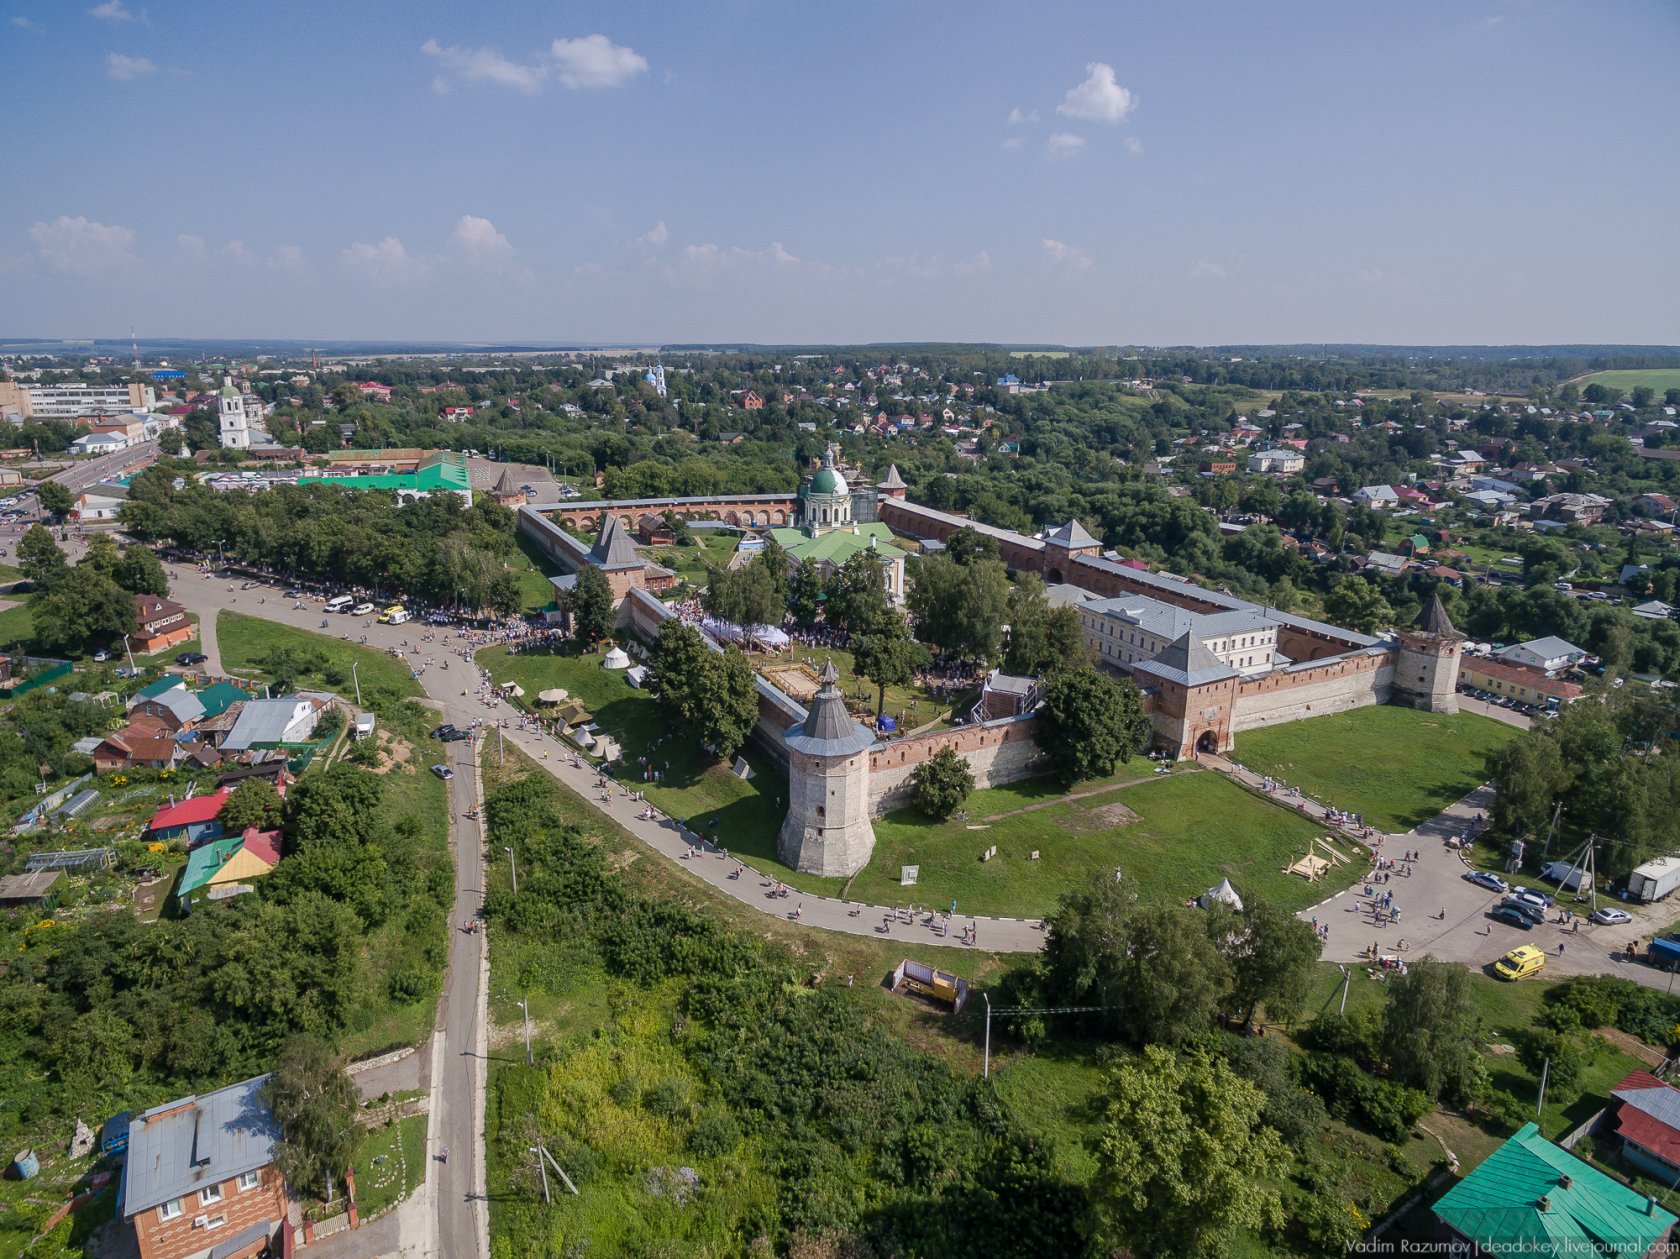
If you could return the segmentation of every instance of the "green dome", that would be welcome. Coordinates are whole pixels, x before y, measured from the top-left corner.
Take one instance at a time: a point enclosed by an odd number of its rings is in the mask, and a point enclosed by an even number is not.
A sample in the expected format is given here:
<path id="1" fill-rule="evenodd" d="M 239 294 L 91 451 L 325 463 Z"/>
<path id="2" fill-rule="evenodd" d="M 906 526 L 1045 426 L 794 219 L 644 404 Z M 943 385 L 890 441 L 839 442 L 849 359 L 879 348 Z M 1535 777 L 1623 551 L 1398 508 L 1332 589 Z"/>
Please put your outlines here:
<path id="1" fill-rule="evenodd" d="M 230 398 L 237 398 L 241 396 L 240 391 L 230 384 L 223 387 L 219 392 L 219 397 Z"/>
<path id="2" fill-rule="evenodd" d="M 849 494 L 849 488 L 841 473 L 830 467 L 824 467 L 814 475 L 810 487 L 810 494 L 826 496 L 843 496 Z"/>

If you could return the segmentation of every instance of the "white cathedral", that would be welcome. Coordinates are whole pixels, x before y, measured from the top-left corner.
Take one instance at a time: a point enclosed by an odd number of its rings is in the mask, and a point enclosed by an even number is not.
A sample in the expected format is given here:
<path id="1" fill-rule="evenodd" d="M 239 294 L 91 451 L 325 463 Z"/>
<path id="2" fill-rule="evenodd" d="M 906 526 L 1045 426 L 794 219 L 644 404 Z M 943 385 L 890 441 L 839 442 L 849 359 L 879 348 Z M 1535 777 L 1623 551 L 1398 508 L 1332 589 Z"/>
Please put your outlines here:
<path id="1" fill-rule="evenodd" d="M 254 445 L 270 445 L 273 441 L 261 427 L 263 409 L 260 400 L 245 395 L 233 385 L 231 378 L 225 376 L 223 386 L 219 393 L 220 446 L 227 449 L 248 450 Z"/>

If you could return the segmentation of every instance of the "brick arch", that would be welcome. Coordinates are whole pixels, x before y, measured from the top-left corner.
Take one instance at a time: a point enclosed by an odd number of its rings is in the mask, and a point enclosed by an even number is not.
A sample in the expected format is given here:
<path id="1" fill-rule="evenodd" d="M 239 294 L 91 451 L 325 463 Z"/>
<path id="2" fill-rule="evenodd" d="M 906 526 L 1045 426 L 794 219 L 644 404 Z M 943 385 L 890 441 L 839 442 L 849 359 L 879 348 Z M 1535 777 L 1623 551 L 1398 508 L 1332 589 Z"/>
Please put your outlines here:
<path id="1" fill-rule="evenodd" d="M 618 523 L 622 525 L 627 529 L 634 529 L 637 523 L 628 516 L 619 516 Z"/>
<path id="2" fill-rule="evenodd" d="M 729 511 L 724 514 L 724 522 L 733 526 L 738 526 L 740 522 L 740 516 L 734 511 Z"/>
<path id="3" fill-rule="evenodd" d="M 599 530 L 600 526 L 600 518 L 595 516 L 588 516 L 582 518 L 581 522 L 572 522 L 575 528 L 581 523 L 582 528 L 590 532 L 595 532 Z"/>

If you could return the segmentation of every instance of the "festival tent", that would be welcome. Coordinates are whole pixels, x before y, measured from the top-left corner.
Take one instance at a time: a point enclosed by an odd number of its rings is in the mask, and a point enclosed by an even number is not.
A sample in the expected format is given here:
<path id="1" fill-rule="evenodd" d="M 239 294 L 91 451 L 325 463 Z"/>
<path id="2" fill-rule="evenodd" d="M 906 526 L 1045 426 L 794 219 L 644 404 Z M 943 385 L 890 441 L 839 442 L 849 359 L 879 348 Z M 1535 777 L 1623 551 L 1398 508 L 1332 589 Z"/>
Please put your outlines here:
<path id="1" fill-rule="evenodd" d="M 1240 897 L 1228 879 L 1222 879 L 1219 884 L 1210 889 L 1200 897 L 1198 903 L 1205 909 L 1215 902 L 1223 903 L 1238 911 L 1242 911 L 1243 905 Z"/>
<path id="2" fill-rule="evenodd" d="M 630 659 L 628 655 L 622 648 L 614 647 L 606 655 L 603 661 L 603 667 L 610 670 L 626 669 L 630 667 Z"/>
<path id="3" fill-rule="evenodd" d="M 549 688 L 539 693 L 537 699 L 540 704 L 549 705 L 560 704 L 568 698 L 568 692 L 562 688 Z"/>

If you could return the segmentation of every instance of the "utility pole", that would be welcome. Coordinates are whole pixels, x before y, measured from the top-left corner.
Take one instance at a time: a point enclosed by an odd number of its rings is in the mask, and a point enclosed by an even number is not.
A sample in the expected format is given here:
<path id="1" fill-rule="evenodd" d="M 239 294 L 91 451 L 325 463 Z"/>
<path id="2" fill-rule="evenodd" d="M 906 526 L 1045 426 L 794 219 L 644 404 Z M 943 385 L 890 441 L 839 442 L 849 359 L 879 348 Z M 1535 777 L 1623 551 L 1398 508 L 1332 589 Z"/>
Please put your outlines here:
<path id="1" fill-rule="evenodd" d="M 1542 860 L 1549 856 L 1549 849 L 1560 817 L 1562 806 L 1561 801 L 1555 801 L 1552 817 L 1548 827 L 1548 831 L 1542 855 Z"/>
<path id="2" fill-rule="evenodd" d="M 358 708 L 362 708 L 362 699 L 359 687 L 359 677 L 357 671 L 357 662 L 353 660 L 352 665 L 352 669 L 353 681 L 355 689 L 356 701 Z"/>
<path id="3" fill-rule="evenodd" d="M 511 846 L 504 846 L 504 851 L 508 854 L 510 863 L 510 873 L 512 888 L 512 895 L 517 899 L 517 874 L 514 851 Z"/>
<path id="4" fill-rule="evenodd" d="M 1338 1012 L 1339 1016 L 1345 1015 L 1345 1009 L 1351 978 L 1351 968 L 1344 966 L 1339 966 L 1344 975 L 1344 983 Z"/>
<path id="5" fill-rule="evenodd" d="M 123 639 L 131 676 L 137 676 L 137 671 L 130 646 L 129 635 L 124 633 Z"/>
<path id="6" fill-rule="evenodd" d="M 542 1181 L 543 1193 L 545 1205 L 551 1205 L 551 1201 L 546 1164 L 541 1156 L 540 1147 L 532 1146 L 528 1151 L 538 1155 L 537 1161 Z"/>
<path id="7" fill-rule="evenodd" d="M 499 722 L 497 726 L 498 744 L 499 766 L 505 767 L 505 748 L 502 728 Z"/>
<path id="8" fill-rule="evenodd" d="M 528 1005 L 528 1001 L 521 999 L 516 1004 L 522 1009 L 524 1028 L 524 1037 L 527 1065 L 533 1065 L 531 1038 L 531 1029 Z"/>
<path id="9" fill-rule="evenodd" d="M 1543 1117 L 1544 1100 L 1549 1076 L 1549 1057 L 1544 1060 L 1536 1112 L 1538 1121 Z"/>
<path id="10" fill-rule="evenodd" d="M 989 1078 L 989 1049 L 991 1014 L 991 1008 L 988 993 L 982 993 L 986 1008 L 986 1014 L 983 1055 L 983 1078 Z"/>

